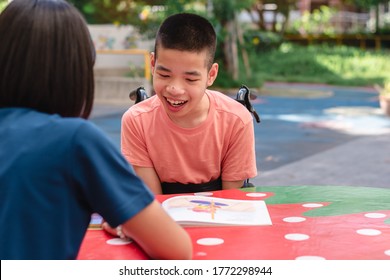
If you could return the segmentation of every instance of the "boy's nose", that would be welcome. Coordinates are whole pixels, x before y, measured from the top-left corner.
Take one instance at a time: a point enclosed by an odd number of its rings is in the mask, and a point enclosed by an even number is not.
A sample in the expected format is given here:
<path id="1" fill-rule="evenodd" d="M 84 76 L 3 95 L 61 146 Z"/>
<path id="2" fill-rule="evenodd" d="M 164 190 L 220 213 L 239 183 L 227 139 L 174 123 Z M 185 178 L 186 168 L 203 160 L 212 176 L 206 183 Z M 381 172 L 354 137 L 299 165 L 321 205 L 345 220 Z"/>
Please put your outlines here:
<path id="1" fill-rule="evenodd" d="M 168 85 L 167 88 L 167 90 L 170 94 L 177 95 L 184 93 L 184 90 L 179 87 L 175 85 Z"/>

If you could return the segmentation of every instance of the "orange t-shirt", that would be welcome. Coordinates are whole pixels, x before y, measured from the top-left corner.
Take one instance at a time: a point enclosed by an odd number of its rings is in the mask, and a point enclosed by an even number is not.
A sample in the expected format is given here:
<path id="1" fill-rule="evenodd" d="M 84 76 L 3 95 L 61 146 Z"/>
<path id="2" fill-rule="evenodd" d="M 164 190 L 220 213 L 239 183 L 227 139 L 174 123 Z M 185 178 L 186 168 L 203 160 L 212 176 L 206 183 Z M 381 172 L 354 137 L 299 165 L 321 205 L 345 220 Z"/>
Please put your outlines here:
<path id="1" fill-rule="evenodd" d="M 219 92 L 207 90 L 206 93 L 210 101 L 210 107 L 207 119 L 199 126 L 192 128 L 181 128 L 169 119 L 157 95 L 134 105 L 125 112 L 122 118 L 121 139 L 121 148 L 124 155 L 132 165 L 142 167 L 153 167 L 162 182 L 177 182 L 185 184 L 192 183 L 196 184 L 208 182 L 216 179 L 221 176 L 223 181 L 237 181 L 255 177 L 257 173 L 255 152 L 253 120 L 251 114 L 243 105 L 231 98 Z"/>

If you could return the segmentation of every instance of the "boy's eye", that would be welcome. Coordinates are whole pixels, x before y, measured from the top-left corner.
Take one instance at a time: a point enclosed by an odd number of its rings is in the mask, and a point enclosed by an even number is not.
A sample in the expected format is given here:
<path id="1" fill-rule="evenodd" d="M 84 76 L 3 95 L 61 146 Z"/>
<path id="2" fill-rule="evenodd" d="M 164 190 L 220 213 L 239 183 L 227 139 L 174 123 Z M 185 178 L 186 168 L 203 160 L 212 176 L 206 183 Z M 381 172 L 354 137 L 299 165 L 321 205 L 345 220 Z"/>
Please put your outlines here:
<path id="1" fill-rule="evenodd" d="M 159 73 L 159 76 L 165 78 L 171 77 L 167 74 L 163 74 Z"/>
<path id="2" fill-rule="evenodd" d="M 194 82 L 198 81 L 198 79 L 185 79 L 189 82 Z"/>

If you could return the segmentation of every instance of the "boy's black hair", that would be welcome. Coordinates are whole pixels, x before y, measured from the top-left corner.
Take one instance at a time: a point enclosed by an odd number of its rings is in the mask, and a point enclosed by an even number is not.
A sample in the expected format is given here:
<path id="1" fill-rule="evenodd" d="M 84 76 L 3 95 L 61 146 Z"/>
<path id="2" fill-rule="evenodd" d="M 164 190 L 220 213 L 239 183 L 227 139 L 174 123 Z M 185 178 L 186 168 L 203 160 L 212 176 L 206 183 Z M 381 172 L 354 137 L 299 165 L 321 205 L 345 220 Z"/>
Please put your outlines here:
<path id="1" fill-rule="evenodd" d="M 25 107 L 52 114 L 58 114 L 65 117 L 79 117 L 88 118 L 92 109 L 94 94 L 94 83 L 93 68 L 95 57 L 95 51 L 86 22 L 79 12 L 65 0 L 13 0 L 0 15 L 0 108 L 9 107 Z"/>
<path id="2" fill-rule="evenodd" d="M 157 33 L 154 50 L 156 58 L 158 57 L 158 49 L 162 47 L 163 48 L 183 51 L 200 52 L 207 49 L 208 54 L 207 67 L 210 68 L 214 61 L 216 46 L 216 34 L 214 29 L 210 22 L 205 18 L 196 14 L 186 13 L 178 13 L 170 16 L 164 20 Z"/>

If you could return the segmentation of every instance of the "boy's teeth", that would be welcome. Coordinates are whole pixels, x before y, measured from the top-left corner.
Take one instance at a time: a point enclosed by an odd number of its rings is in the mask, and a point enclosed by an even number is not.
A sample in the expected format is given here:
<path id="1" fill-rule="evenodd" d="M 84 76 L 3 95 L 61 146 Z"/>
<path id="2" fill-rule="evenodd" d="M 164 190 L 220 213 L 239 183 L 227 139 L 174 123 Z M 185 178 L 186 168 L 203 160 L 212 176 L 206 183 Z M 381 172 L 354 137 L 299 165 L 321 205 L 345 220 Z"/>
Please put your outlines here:
<path id="1" fill-rule="evenodd" d="M 171 103 L 173 105 L 180 105 L 185 103 L 185 101 L 176 101 L 167 99 L 169 103 Z"/>

